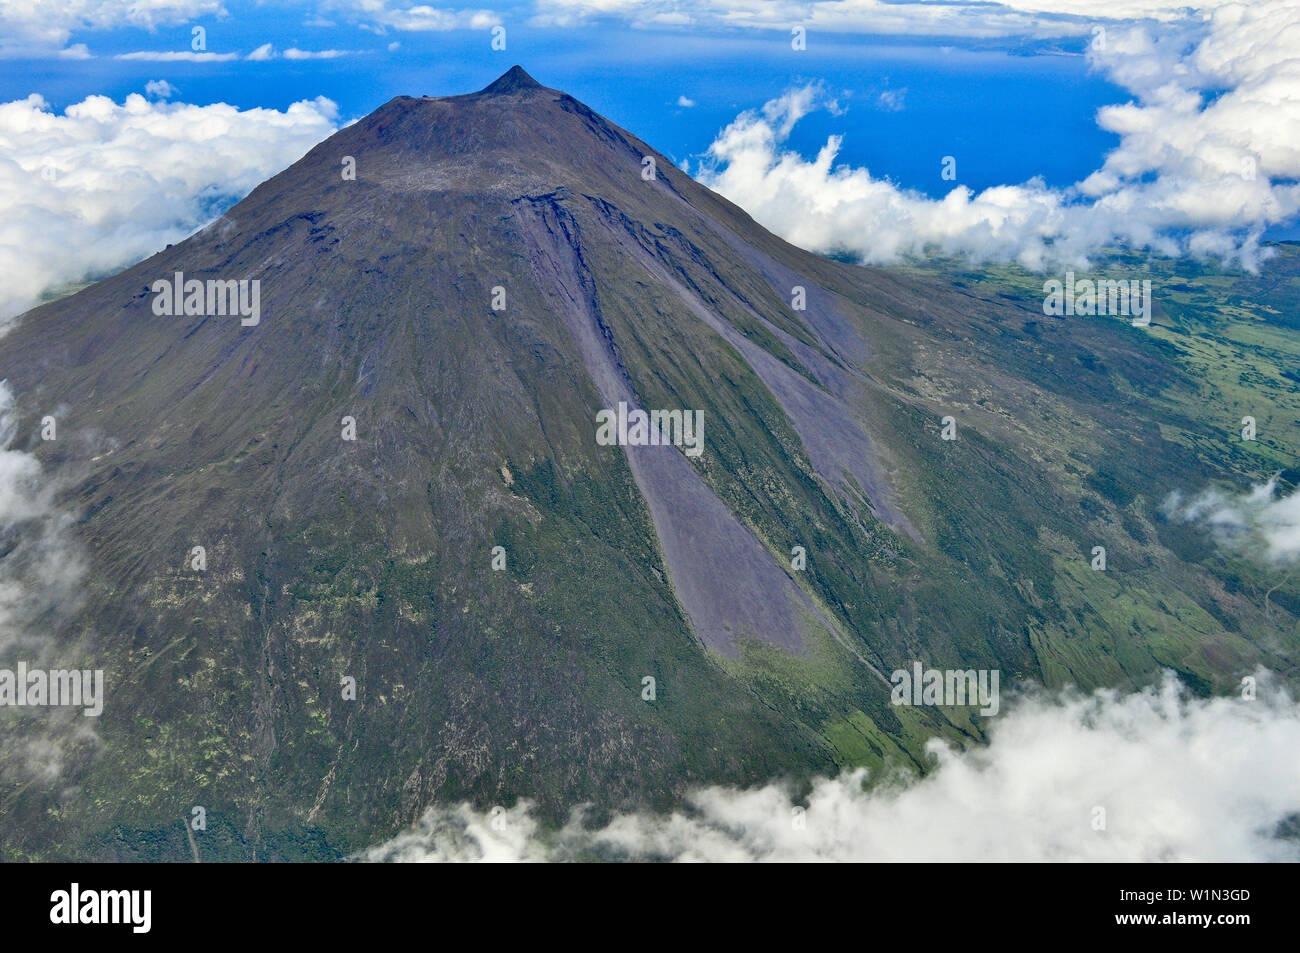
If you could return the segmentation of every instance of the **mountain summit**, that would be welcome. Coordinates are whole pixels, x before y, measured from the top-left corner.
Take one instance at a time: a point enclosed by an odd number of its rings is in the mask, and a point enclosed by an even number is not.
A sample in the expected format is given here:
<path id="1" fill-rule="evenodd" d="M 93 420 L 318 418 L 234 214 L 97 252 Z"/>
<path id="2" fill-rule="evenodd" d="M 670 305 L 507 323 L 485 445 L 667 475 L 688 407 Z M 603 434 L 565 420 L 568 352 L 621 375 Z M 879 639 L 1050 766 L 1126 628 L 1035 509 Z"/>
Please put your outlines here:
<path id="1" fill-rule="evenodd" d="M 523 90 L 539 90 L 544 88 L 538 83 L 519 65 L 515 65 L 491 84 L 480 91 L 478 95 L 494 95 L 511 93 Z"/>
<path id="2" fill-rule="evenodd" d="M 1197 471 L 1195 460 L 1141 413 L 1130 378 L 1176 382 L 1157 347 L 1123 323 L 1045 321 L 1037 300 L 988 299 L 969 286 L 835 262 L 788 245 L 634 136 L 516 67 L 475 95 L 394 99 L 320 144 L 194 236 L 82 292 L 31 311 L 0 344 L 0 365 L 29 421 L 58 408 L 60 440 L 30 445 L 57 482 L 88 566 L 82 597 L 58 626 L 58 638 L 107 675 L 99 748 L 56 784 L 16 789 L 0 825 L 13 850 L 105 859 L 189 857 L 180 818 L 205 806 L 204 858 L 335 857 L 391 834 L 437 801 L 500 805 L 528 797 L 553 821 L 586 802 L 600 810 L 673 805 L 690 786 L 924 763 L 927 738 L 980 738 L 981 718 L 970 711 L 894 704 L 888 675 L 913 664 L 1085 685 L 1140 678 L 1167 664 L 1214 684 L 1275 624 L 1164 548 L 1129 488 Z M 1116 611 L 1115 574 L 1076 570 L 1101 533 L 1118 560 L 1162 569 L 1124 591 L 1141 604 L 1141 626 Z M 1245 633 L 1202 655 L 1214 611 Z"/>

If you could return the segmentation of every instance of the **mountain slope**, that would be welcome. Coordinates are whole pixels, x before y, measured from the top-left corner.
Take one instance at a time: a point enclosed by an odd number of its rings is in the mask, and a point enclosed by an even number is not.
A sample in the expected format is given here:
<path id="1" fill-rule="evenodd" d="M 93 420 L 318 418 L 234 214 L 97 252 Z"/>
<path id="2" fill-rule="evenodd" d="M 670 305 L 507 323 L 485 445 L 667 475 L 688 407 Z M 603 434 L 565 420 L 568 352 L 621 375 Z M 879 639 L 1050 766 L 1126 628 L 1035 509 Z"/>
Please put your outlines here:
<path id="1" fill-rule="evenodd" d="M 395 99 L 322 143 L 197 235 L 104 282 L 30 312 L 0 344 L 0 365 L 29 424 L 58 407 L 60 440 L 26 442 L 57 481 L 88 565 L 81 599 L 53 627 L 59 646 L 106 672 L 109 693 L 95 745 L 67 757 L 59 783 L 32 783 L 12 755 L 4 763 L 0 837 L 12 857 L 188 858 L 184 819 L 200 804 L 209 820 L 197 843 L 205 858 L 335 857 L 390 834 L 433 802 L 469 798 L 482 807 L 529 797 L 553 820 L 588 801 L 599 811 L 672 804 L 691 785 L 803 777 L 849 765 L 922 767 L 925 738 L 978 739 L 982 723 L 968 711 L 892 707 L 885 675 L 914 661 L 1060 684 L 1127 684 L 1171 665 L 1205 688 L 1225 688 L 1256 663 L 1295 667 L 1295 608 L 1271 611 L 1174 548 L 1155 518 L 1163 489 L 1235 474 L 1165 432 L 1211 426 L 1152 398 L 1187 383 L 1188 374 L 1157 338 L 1115 321 L 1050 322 L 1034 302 L 982 295 L 938 277 L 857 268 L 786 245 L 633 136 L 516 67 L 477 95 Z M 597 444 L 597 412 L 619 405 L 701 412 L 704 452 Z M 260 280 L 260 321 L 244 327 L 236 315 L 156 315 L 154 283 L 180 272 L 189 280 Z M 1103 541 L 1116 571 L 1089 573 L 1088 552 Z M 942 416 L 958 419 L 958 441 L 939 439 Z M 190 568 L 192 547 L 205 547 L 206 570 Z M 806 549 L 807 568 L 792 569 L 792 548 Z"/>

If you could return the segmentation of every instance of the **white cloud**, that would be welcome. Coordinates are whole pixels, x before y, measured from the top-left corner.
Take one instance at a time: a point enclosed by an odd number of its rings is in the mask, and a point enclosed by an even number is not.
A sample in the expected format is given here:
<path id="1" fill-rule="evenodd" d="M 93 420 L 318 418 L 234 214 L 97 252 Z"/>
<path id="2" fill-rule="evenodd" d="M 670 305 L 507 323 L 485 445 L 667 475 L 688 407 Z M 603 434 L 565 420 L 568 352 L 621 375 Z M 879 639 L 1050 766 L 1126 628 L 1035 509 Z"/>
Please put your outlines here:
<path id="1" fill-rule="evenodd" d="M 345 56 L 351 55 L 353 51 L 329 49 L 323 50 L 304 50 L 294 47 L 287 48 L 282 52 L 277 52 L 272 43 L 265 43 L 258 47 L 244 58 L 249 61 L 267 61 L 280 57 L 292 61 L 336 59 Z"/>
<path id="2" fill-rule="evenodd" d="M 167 99 L 177 95 L 177 90 L 172 84 L 165 80 L 151 80 L 146 83 L 145 89 L 146 95 L 160 99 Z"/>
<path id="3" fill-rule="evenodd" d="M 1097 171 L 1070 189 L 1050 189 L 1040 180 L 991 188 L 977 194 L 960 185 L 940 199 L 931 199 L 835 161 L 843 138 L 833 135 L 812 161 L 784 148 L 794 122 L 819 103 L 815 87 L 797 90 L 737 118 L 709 148 L 714 168 L 703 171 L 702 180 L 745 208 L 756 219 L 794 243 L 818 250 L 846 249 L 871 262 L 886 263 L 931 249 L 983 259 L 1014 259 L 1035 270 L 1050 264 L 1084 268 L 1102 247 L 1119 242 L 1165 254 L 1211 255 L 1255 269 L 1262 259 L 1258 241 L 1267 227 L 1294 220 L 1300 207 L 1300 91 L 1300 1 L 1264 0 L 1250 6 L 1226 7 L 1196 28 L 1112 27 L 1102 49 L 1091 51 L 1095 64 L 1135 95 L 1131 102 L 1101 109 L 1098 124 L 1120 136 L 1120 143 Z"/>
<path id="4" fill-rule="evenodd" d="M 902 111 L 905 107 L 905 99 L 907 91 L 906 87 L 895 90 L 886 90 L 880 93 L 877 99 L 877 105 L 883 110 L 891 112 L 895 112 Z"/>
<path id="5" fill-rule="evenodd" d="M 186 51 L 135 51 L 118 54 L 113 58 L 121 60 L 159 62 L 226 62 L 240 58 L 237 53 L 225 53 Z"/>
<path id="6" fill-rule="evenodd" d="M 132 93 L 121 105 L 104 96 L 92 96 L 56 114 L 39 95 L 0 105 L 0 319 L 30 307 L 44 290 L 122 268 L 188 235 L 210 219 L 221 203 L 235 200 L 295 160 L 337 128 L 337 109 L 330 100 L 301 101 L 282 111 L 263 109 L 239 110 L 223 103 L 205 106 L 151 101 Z"/>
<path id="7" fill-rule="evenodd" d="M 8 541 L 0 561 L 0 651 L 7 653 L 16 647 L 39 653 L 49 643 L 50 631 L 40 623 L 58 610 L 63 610 L 74 604 L 85 568 L 80 552 L 72 541 L 71 519 L 57 510 L 54 499 L 57 487 L 45 472 L 39 460 L 30 453 L 12 448 L 21 428 L 12 390 L 6 380 L 0 380 L 0 537 Z"/>
<path id="8" fill-rule="evenodd" d="M 379 28 L 376 32 L 383 32 L 388 28 L 405 32 L 441 32 L 466 29 L 486 29 L 502 23 L 502 16 L 488 9 L 454 9 L 420 4 L 394 7 L 386 0 L 334 0 L 326 6 L 351 13 L 355 20 Z"/>
<path id="9" fill-rule="evenodd" d="M 314 51 L 307 51 L 292 47 L 285 50 L 283 54 L 285 59 L 292 60 L 335 59 L 343 56 L 350 55 L 350 51 L 344 51 L 331 49 Z"/>
<path id="10" fill-rule="evenodd" d="M 1300 491 L 1293 491 L 1288 495 L 1279 492 L 1278 481 L 1276 477 L 1240 495 L 1228 495 L 1213 488 L 1188 501 L 1180 492 L 1171 493 L 1161 508 L 1168 519 L 1203 525 L 1223 545 L 1269 563 L 1286 564 L 1300 561 Z"/>
<path id="11" fill-rule="evenodd" d="M 688 808 L 669 815 L 627 814 L 594 831 L 584 831 L 576 818 L 559 832 L 542 830 L 524 805 L 492 815 L 463 805 L 430 810 L 415 828 L 360 855 L 370 861 L 535 861 L 590 857 L 716 861 L 903 861 L 916 862 L 1065 861 L 1272 861 L 1300 859 L 1298 844 L 1273 837 L 1278 825 L 1300 809 L 1300 707 L 1263 672 L 1257 698 L 1189 699 L 1171 675 L 1159 686 L 1128 695 L 1104 690 L 1091 696 L 1034 694 L 1020 698 L 992 723 L 988 747 L 961 752 L 931 741 L 937 766 L 921 780 L 892 779 L 870 792 L 862 791 L 860 772 L 816 783 L 798 826 L 787 791 L 778 785 L 746 790 L 711 787 L 691 794 Z M 1098 808 L 1104 809 L 1104 830 L 1095 829 Z"/>
<path id="12" fill-rule="evenodd" d="M 535 0 L 532 23 L 567 26 L 607 17 L 647 27 L 697 26 L 769 30 L 787 33 L 793 23 L 803 24 L 812 32 L 961 36 L 972 39 L 1017 36 L 1055 37 L 1087 35 L 1096 21 L 1145 19 L 1157 22 L 1187 21 L 1207 11 L 1230 6 L 1229 0 L 1203 0 L 1190 4 L 1180 0 L 1006 0 L 1002 3 L 967 0 L 939 3 L 926 0 L 611 0 Z M 132 27 L 151 30 L 159 26 L 228 14 L 221 0 L 0 0 L 0 55 L 46 55 L 64 44 L 74 32 Z M 306 27 L 334 26 L 335 22 L 322 14 L 335 12 L 380 32 L 390 28 L 402 31 L 439 31 L 486 28 L 503 22 L 501 15 L 487 9 L 461 9 L 425 4 L 393 3 L 388 0 L 320 0 L 303 22 Z"/>
<path id="13" fill-rule="evenodd" d="M 0 557 L 0 667 L 12 671 L 20 660 L 35 668 L 80 667 L 81 647 L 55 642 L 57 629 L 80 607 L 86 563 L 73 529 L 73 515 L 60 509 L 55 499 L 61 481 L 51 476 L 33 454 L 16 448 L 22 428 L 12 389 L 6 380 L 0 380 L 0 538 L 5 539 L 5 551 Z M 99 742 L 93 726 L 80 711 L 52 708 L 25 708 L 0 711 L 0 777 L 7 781 L 48 785 L 57 782 L 68 759 L 93 749 Z M 100 450 L 111 450 L 114 444 L 101 436 L 84 432 L 70 437 L 56 432 L 57 439 L 77 441 Z M 61 423 L 62 408 L 50 407 L 48 413 Z M 32 417 L 26 422 L 29 429 L 40 429 L 40 420 Z"/>
<path id="14" fill-rule="evenodd" d="M 696 106 L 697 102 L 683 94 L 678 97 L 677 105 L 682 108 L 692 108 Z"/>
<path id="15" fill-rule="evenodd" d="M 124 25 L 152 31 L 157 26 L 225 13 L 220 0 L 1 0 L 0 9 L 0 50 L 47 51 L 63 46 L 75 30 L 121 29 Z"/>
<path id="16" fill-rule="evenodd" d="M 1232 0 L 1009 0 L 1000 3 L 971 0 L 812 0 L 673 0 L 538 0 L 534 24 L 568 26 L 609 16 L 646 27 L 683 25 L 778 30 L 788 34 L 792 25 L 803 24 L 810 32 L 895 34 L 981 38 L 1016 36 L 1055 37 L 1090 34 L 1095 22 L 1144 19 L 1159 22 L 1185 21 L 1206 11 L 1231 5 Z"/>

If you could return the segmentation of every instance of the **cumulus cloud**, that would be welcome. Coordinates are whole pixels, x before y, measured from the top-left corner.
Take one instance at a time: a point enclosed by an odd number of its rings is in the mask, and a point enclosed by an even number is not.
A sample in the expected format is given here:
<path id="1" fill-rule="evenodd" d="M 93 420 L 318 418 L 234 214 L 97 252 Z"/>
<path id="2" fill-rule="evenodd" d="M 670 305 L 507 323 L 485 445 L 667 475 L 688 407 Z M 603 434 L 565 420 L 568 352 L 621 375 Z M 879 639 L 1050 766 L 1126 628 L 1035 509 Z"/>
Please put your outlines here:
<path id="1" fill-rule="evenodd" d="M 935 741 L 928 748 L 938 764 L 920 781 L 894 777 L 864 791 L 862 771 L 815 783 L 805 804 L 795 805 L 782 785 L 743 790 L 713 787 L 694 792 L 687 808 L 668 815 L 626 814 L 595 830 L 584 830 L 578 816 L 560 831 L 546 830 L 533 819 L 526 804 L 482 813 L 466 805 L 430 810 L 416 827 L 360 855 L 369 861 L 535 861 L 596 858 L 690 861 L 1275 861 L 1300 859 L 1300 844 L 1276 836 L 1280 825 L 1300 811 L 1300 706 L 1262 671 L 1256 698 L 1194 699 L 1170 673 L 1158 685 L 1134 693 L 1036 693 L 1021 697 L 993 722 L 988 747 L 960 751 Z"/>
<path id="2" fill-rule="evenodd" d="M 167 99 L 176 95 L 178 91 L 172 84 L 165 80 L 151 80 L 146 83 L 145 89 L 146 95 L 160 99 Z"/>
<path id="3" fill-rule="evenodd" d="M 843 137 L 833 135 L 812 160 L 784 147 L 793 124 L 822 101 L 816 86 L 796 90 L 738 117 L 710 145 L 701 180 L 748 210 L 758 221 L 795 243 L 818 250 L 849 251 L 874 264 L 935 251 L 983 260 L 1016 260 L 1033 270 L 1053 265 L 1087 268 L 1091 255 L 1116 242 L 1168 255 L 1211 256 L 1255 270 L 1264 256 L 1259 243 L 1265 228 L 1294 220 L 1300 210 L 1300 88 L 1300 1 L 1265 0 L 1254 5 L 1222 7 L 1207 21 L 1165 29 L 1143 26 L 1113 27 L 1089 53 L 1097 67 L 1134 94 L 1130 102 L 1102 108 L 1097 122 L 1121 138 L 1100 169 L 1069 189 L 1053 189 L 1039 179 L 975 192 L 961 185 L 935 200 L 871 175 L 869 170 L 836 163 Z"/>
<path id="4" fill-rule="evenodd" d="M 1216 489 L 1210 489 L 1191 499 L 1176 491 L 1167 498 L 1162 508 L 1169 520 L 1203 525 L 1220 544 L 1272 564 L 1289 564 L 1300 561 L 1300 490 L 1285 494 L 1279 490 L 1278 477 L 1241 494 L 1230 495 Z"/>
<path id="5" fill-rule="evenodd" d="M 1064 199 L 1040 182 L 988 189 L 978 195 L 958 186 L 943 199 L 933 200 L 872 176 L 869 170 L 835 164 L 843 137 L 834 135 L 810 161 L 782 146 L 798 120 L 818 105 L 818 88 L 810 86 L 793 90 L 755 110 L 744 113 L 722 131 L 710 147 L 698 176 L 705 184 L 739 204 L 759 222 L 797 245 L 820 251 L 847 250 L 872 263 L 887 263 L 936 249 L 949 254 L 964 252 L 982 258 L 1018 258 L 1031 267 L 1042 265 L 1050 236 L 1078 242 L 1081 234 L 1065 235 Z"/>
<path id="6" fill-rule="evenodd" d="M 677 105 L 682 108 L 692 108 L 696 106 L 697 102 L 683 94 L 678 96 Z"/>
<path id="7" fill-rule="evenodd" d="M 38 95 L 0 105 L 0 320 L 32 306 L 44 290 L 115 271 L 187 236 L 269 176 L 281 170 L 337 129 L 337 106 L 325 98 L 295 103 L 284 110 L 159 102 L 132 93 L 121 105 L 104 96 L 92 96 L 57 113 Z"/>

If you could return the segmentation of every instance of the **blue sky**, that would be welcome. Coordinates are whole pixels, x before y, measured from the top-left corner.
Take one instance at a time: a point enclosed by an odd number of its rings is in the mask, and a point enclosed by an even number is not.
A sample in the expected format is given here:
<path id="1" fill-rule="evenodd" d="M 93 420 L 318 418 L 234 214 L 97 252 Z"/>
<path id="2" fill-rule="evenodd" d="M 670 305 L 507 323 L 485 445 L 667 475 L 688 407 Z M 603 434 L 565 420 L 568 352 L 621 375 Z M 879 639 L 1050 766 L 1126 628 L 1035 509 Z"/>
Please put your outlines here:
<path id="1" fill-rule="evenodd" d="M 1124 91 L 1106 80 L 1081 54 L 1089 39 L 1036 45 L 1053 51 L 1035 53 L 1018 37 L 996 45 L 924 38 L 810 34 L 809 48 L 796 53 L 786 31 L 668 31 L 639 28 L 608 20 L 581 28 L 508 27 L 506 51 L 493 51 L 488 29 L 377 35 L 345 26 L 304 26 L 304 8 L 260 8 L 251 16 L 208 17 L 148 32 L 132 29 L 74 33 L 73 40 L 94 42 L 94 60 L 28 59 L 0 76 L 0 99 L 13 100 L 37 91 L 57 109 L 96 93 L 120 100 L 152 80 L 166 79 L 185 102 L 283 109 L 293 102 L 323 95 L 338 103 L 343 120 L 361 117 L 394 95 L 450 95 L 479 89 L 517 61 L 542 83 L 567 91 L 677 160 L 698 157 L 737 114 L 778 96 L 791 86 L 820 81 L 846 111 L 841 117 L 821 113 L 799 127 L 790 146 L 812 152 L 834 131 L 845 135 L 841 160 L 936 197 L 952 187 L 938 176 L 943 155 L 959 156 L 959 180 L 977 189 L 1041 176 L 1051 185 L 1067 186 L 1095 169 L 1118 138 L 1096 126 L 1095 109 L 1127 98 Z M 348 51 L 334 59 L 203 62 L 157 62 L 112 59 L 115 54 L 144 50 L 189 51 L 193 24 L 205 26 L 207 52 L 246 54 L 267 42 L 283 49 Z M 698 105 L 686 108 L 677 104 L 683 95 Z"/>

